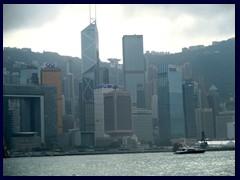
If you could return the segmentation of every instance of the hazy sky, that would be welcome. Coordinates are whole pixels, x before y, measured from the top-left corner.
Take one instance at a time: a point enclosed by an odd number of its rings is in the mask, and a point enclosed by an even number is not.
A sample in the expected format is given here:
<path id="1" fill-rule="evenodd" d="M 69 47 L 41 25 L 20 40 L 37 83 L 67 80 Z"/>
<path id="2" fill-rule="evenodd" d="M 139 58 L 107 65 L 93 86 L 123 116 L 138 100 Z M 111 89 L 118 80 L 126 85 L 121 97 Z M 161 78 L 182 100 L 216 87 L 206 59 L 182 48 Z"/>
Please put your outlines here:
<path id="1" fill-rule="evenodd" d="M 214 41 L 221 41 L 235 36 L 235 4 L 203 4 L 199 5 L 193 4 L 134 4 L 96 4 L 96 16 L 99 35 L 99 55 L 101 60 L 105 61 L 109 58 L 117 58 L 122 59 L 122 36 L 136 34 L 143 35 L 144 43 L 144 52 L 148 50 L 151 51 L 180 52 L 182 48 L 200 44 L 209 45 Z M 40 5 L 36 4 L 10 5 L 3 5 L 3 47 L 31 48 L 35 52 L 49 51 L 58 53 L 62 55 L 72 56 L 81 58 L 81 38 L 80 33 L 85 27 L 89 25 L 89 5 L 85 4 L 63 4 L 59 5 L 55 4 Z M 92 17 L 95 17 L 95 5 L 91 5 L 92 13 Z"/>

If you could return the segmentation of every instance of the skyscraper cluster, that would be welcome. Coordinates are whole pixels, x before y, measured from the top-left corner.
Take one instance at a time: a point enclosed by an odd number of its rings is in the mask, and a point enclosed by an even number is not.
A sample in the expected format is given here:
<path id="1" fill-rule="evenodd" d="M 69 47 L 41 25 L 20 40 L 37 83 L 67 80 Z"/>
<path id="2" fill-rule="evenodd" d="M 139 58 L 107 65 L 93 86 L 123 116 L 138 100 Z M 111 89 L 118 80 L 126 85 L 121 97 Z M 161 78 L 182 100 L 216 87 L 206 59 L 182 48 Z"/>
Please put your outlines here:
<path id="1" fill-rule="evenodd" d="M 62 75 L 62 70 L 52 62 L 44 63 L 44 67 L 29 67 L 11 75 L 4 69 L 4 136 L 10 148 L 20 148 L 19 143 L 25 136 L 32 148 L 48 146 L 81 146 L 85 147 L 100 146 L 107 146 L 115 141 L 124 147 L 143 145 L 149 146 L 153 144 L 160 146 L 170 145 L 177 139 L 191 139 L 200 140 L 203 131 L 208 139 L 221 138 L 234 138 L 235 116 L 235 108 L 230 100 L 221 111 L 218 90 L 213 84 L 207 91 L 202 77 L 192 78 L 192 63 L 178 64 L 159 63 L 155 64 L 150 62 L 148 54 L 144 54 L 144 46 L 143 35 L 122 35 L 122 50 L 123 64 L 119 64 L 120 59 L 108 58 L 109 63 L 101 62 L 99 56 L 99 44 L 97 24 L 96 19 L 91 18 L 90 24 L 81 31 L 82 72 L 81 77 L 76 77 L 72 71 L 72 62 L 66 62 L 66 73 Z M 26 148 L 27 145 L 20 147 Z"/>

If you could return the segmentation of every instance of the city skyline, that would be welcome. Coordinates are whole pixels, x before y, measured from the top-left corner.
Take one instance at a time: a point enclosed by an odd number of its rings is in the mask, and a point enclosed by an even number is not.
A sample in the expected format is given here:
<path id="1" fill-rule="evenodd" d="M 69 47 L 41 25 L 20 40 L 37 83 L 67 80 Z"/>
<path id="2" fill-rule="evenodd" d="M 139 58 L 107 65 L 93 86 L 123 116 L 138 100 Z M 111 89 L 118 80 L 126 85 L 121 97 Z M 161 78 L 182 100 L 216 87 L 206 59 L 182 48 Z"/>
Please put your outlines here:
<path id="1" fill-rule="evenodd" d="M 235 4 L 216 5 L 212 4 L 203 4 L 199 5 L 193 4 L 178 5 L 164 4 L 152 5 L 154 4 L 136 4 L 132 5 L 114 4 L 96 4 L 96 16 L 99 35 L 99 56 L 102 61 L 107 61 L 108 58 L 118 58 L 122 60 L 122 47 L 121 40 L 124 35 L 131 35 L 136 34 L 143 35 L 144 39 L 144 52 L 148 51 L 160 51 L 173 53 L 180 52 L 182 48 L 200 44 L 205 45 L 209 45 L 214 41 L 221 41 L 235 36 Z M 22 48 L 26 47 L 38 52 L 47 51 L 57 52 L 62 55 L 77 57 L 81 58 L 81 30 L 89 24 L 89 5 L 85 4 L 75 5 L 41 5 L 35 4 L 33 5 L 24 4 L 20 5 L 3 5 L 3 47 L 13 47 Z M 94 5 L 91 5 L 91 16 L 95 18 Z"/>

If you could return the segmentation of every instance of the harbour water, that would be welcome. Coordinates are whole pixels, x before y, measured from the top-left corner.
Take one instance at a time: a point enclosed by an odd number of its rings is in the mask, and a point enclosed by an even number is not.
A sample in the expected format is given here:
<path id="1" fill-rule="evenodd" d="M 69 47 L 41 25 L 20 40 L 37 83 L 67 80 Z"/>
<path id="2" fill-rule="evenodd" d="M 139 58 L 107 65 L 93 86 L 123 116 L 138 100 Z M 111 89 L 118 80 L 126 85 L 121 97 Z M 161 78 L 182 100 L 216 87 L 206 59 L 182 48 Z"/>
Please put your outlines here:
<path id="1" fill-rule="evenodd" d="M 6 176 L 235 176 L 235 151 L 207 151 L 202 154 L 190 154 L 178 155 L 171 152 L 153 153 L 122 154 L 112 154 L 67 156 L 25 157 L 3 159 L 3 175 Z"/>

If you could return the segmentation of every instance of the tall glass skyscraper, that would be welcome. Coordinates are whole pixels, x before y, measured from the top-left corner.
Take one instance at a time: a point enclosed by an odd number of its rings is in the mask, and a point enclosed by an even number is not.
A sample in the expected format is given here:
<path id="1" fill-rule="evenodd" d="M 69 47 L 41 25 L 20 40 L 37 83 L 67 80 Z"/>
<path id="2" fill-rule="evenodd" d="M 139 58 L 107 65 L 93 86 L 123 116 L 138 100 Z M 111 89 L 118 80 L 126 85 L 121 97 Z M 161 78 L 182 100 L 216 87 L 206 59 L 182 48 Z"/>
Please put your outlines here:
<path id="1" fill-rule="evenodd" d="M 186 138 L 193 139 L 197 139 L 197 126 L 195 116 L 195 109 L 197 108 L 201 108 L 201 92 L 196 81 L 191 79 L 190 79 L 183 81 L 183 87 L 182 85 L 183 91 L 183 100 L 184 108 L 185 126 Z"/>
<path id="2" fill-rule="evenodd" d="M 71 115 L 73 120 L 76 118 L 74 118 L 75 112 L 75 107 L 74 90 L 74 74 L 70 73 L 66 74 L 66 75 L 63 80 L 63 92 L 65 99 L 64 98 L 65 102 L 65 112 L 67 115 Z"/>
<path id="3" fill-rule="evenodd" d="M 123 49 L 123 57 L 124 77 L 124 85 L 126 92 L 127 92 L 131 93 L 132 103 L 137 106 L 137 87 L 143 87 L 145 90 L 145 76 L 144 72 L 145 68 L 145 61 L 143 53 L 143 36 L 141 35 L 126 35 L 122 37 Z"/>
<path id="4" fill-rule="evenodd" d="M 212 108 L 213 118 L 213 137 L 216 138 L 216 118 L 219 113 L 220 109 L 220 101 L 219 94 L 218 90 L 215 85 L 211 85 L 208 91 L 207 98 L 209 106 L 209 108 Z"/>
<path id="5" fill-rule="evenodd" d="M 82 97 L 81 96 L 82 103 L 82 114 L 81 118 L 80 127 L 82 131 L 94 131 L 94 91 L 95 87 L 99 82 L 99 53 L 98 32 L 96 23 L 96 19 L 90 22 L 90 23 L 85 29 L 81 31 L 81 40 L 82 60 L 83 64 L 82 69 L 82 93 L 81 91 Z"/>
<path id="6" fill-rule="evenodd" d="M 185 138 L 185 127 L 183 107 L 182 81 L 182 75 L 180 67 L 175 65 L 167 64 L 161 64 L 158 69 L 158 91 L 159 125 L 159 132 L 160 144 L 170 144 L 171 139 L 181 138 Z"/>

